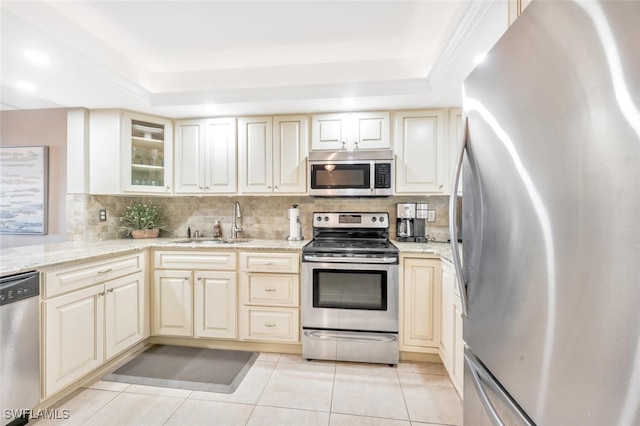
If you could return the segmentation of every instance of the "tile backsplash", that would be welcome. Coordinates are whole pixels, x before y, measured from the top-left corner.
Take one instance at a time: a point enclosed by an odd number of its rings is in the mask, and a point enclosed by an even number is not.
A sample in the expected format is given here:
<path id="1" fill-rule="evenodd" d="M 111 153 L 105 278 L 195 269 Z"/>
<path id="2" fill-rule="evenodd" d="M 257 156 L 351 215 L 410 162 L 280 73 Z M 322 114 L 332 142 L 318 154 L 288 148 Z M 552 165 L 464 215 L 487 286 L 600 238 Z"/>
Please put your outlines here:
<path id="1" fill-rule="evenodd" d="M 67 195 L 67 240 L 72 241 L 92 242 L 120 238 L 124 238 L 119 228 L 120 217 L 124 207 L 131 202 L 152 202 L 161 206 L 170 223 L 171 230 L 160 234 L 164 237 L 186 237 L 188 226 L 192 231 L 199 230 L 201 236 L 211 237 L 214 220 L 220 220 L 223 237 L 229 237 L 232 220 L 232 208 L 235 201 L 239 201 L 243 217 L 244 237 L 266 239 L 286 239 L 289 228 L 287 209 L 293 204 L 297 204 L 300 210 L 303 238 L 312 239 L 311 213 L 318 211 L 382 211 L 389 212 L 391 221 L 390 238 L 395 240 L 396 203 L 421 201 L 429 203 L 429 209 L 436 212 L 436 220 L 432 223 L 427 223 L 426 233 L 440 241 L 447 241 L 449 237 L 448 230 L 449 196 L 400 196 L 381 198 L 317 198 L 305 196 L 282 196 L 150 197 L 112 196 L 82 195 Z M 106 222 L 99 222 L 99 211 L 104 208 L 108 214 Z M 458 209 L 461 204 L 458 198 Z"/>

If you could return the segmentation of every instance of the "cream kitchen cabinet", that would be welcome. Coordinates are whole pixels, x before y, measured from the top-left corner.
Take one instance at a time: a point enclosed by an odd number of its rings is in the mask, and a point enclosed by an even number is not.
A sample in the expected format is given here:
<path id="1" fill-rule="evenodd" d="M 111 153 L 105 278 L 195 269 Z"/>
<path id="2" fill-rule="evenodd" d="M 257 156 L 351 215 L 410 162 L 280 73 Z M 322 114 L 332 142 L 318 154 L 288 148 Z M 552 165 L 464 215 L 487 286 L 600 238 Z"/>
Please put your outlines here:
<path id="1" fill-rule="evenodd" d="M 311 150 L 343 150 L 366 149 L 391 149 L 389 126 L 389 112 L 359 112 L 357 113 L 343 113 L 312 115 L 312 137 Z"/>
<path id="2" fill-rule="evenodd" d="M 275 117 L 251 117 L 238 119 L 240 193 L 246 194 L 303 194 L 307 192 L 306 178 L 307 172 L 306 165 L 308 138 L 308 118 L 304 116 L 277 116 Z"/>
<path id="3" fill-rule="evenodd" d="M 464 344 L 462 332 L 462 312 L 461 303 L 455 271 L 452 265 L 443 260 L 441 269 L 442 277 L 441 337 L 440 350 L 441 358 L 445 367 L 448 372 L 453 383 L 460 396 L 462 397 L 464 380 L 463 376 L 464 372 Z"/>
<path id="4" fill-rule="evenodd" d="M 175 194 L 232 194 L 237 193 L 237 162 L 236 155 L 237 147 L 236 122 L 235 118 L 217 118 L 213 119 L 180 120 L 176 122 L 175 151 Z"/>
<path id="5" fill-rule="evenodd" d="M 413 111 L 397 112 L 395 118 L 395 129 L 396 133 L 395 144 L 396 161 L 395 166 L 395 195 L 409 195 L 442 194 L 448 192 L 449 178 L 449 154 L 447 145 L 445 141 L 447 115 L 445 110 L 428 110 L 424 111 Z"/>
<path id="6" fill-rule="evenodd" d="M 90 193 L 95 194 L 156 193 L 171 193 L 173 162 L 173 129 L 171 120 L 120 110 L 90 110 L 89 131 L 90 142 L 89 159 Z"/>
<path id="7" fill-rule="evenodd" d="M 61 268 L 43 270 L 44 299 L 42 303 L 42 336 L 43 390 L 46 398 L 82 377 L 108 360 L 149 336 L 149 323 L 147 317 L 147 290 L 144 267 L 146 258 L 143 253 L 103 261 L 89 262 Z M 118 268 L 118 265 L 130 265 L 134 263 L 140 266 L 137 272 L 123 272 L 128 268 Z"/>
<path id="8" fill-rule="evenodd" d="M 440 260 L 435 258 L 401 256 L 400 301 L 400 310 L 401 314 L 400 323 L 400 349 L 409 352 L 438 353 L 440 342 L 440 303 L 441 291 Z"/>
<path id="9" fill-rule="evenodd" d="M 458 158 L 460 148 L 462 143 L 464 143 L 464 127 L 462 109 L 451 109 L 449 112 L 449 162 L 450 166 L 449 169 L 450 175 L 455 172 L 456 163 Z M 462 173 L 459 180 L 457 195 L 462 195 Z M 445 186 L 449 194 L 451 191 L 449 180 L 445 180 Z"/>
<path id="10" fill-rule="evenodd" d="M 508 0 L 508 22 L 511 26 L 515 21 L 529 4 L 530 4 L 532 0 Z"/>
<path id="11" fill-rule="evenodd" d="M 166 336 L 185 336 L 190 337 L 235 339 L 237 335 L 236 314 L 237 310 L 236 283 L 236 253 L 231 251 L 154 251 L 153 307 L 152 334 Z"/>
<path id="12" fill-rule="evenodd" d="M 299 305 L 299 271 L 300 257 L 297 253 L 259 252 L 240 252 L 240 339 L 247 340 L 280 343 L 300 343 Z"/>

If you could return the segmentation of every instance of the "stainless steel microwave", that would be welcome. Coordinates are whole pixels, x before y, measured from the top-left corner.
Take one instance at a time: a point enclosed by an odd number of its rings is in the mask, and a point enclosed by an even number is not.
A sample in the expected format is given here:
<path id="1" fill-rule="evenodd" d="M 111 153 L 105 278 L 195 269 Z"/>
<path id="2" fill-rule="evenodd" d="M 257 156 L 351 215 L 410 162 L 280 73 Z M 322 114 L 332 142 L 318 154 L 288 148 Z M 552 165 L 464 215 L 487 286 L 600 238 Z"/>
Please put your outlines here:
<path id="1" fill-rule="evenodd" d="M 394 157 L 392 150 L 357 150 L 355 151 L 313 151 L 309 153 L 309 196 L 393 196 Z"/>

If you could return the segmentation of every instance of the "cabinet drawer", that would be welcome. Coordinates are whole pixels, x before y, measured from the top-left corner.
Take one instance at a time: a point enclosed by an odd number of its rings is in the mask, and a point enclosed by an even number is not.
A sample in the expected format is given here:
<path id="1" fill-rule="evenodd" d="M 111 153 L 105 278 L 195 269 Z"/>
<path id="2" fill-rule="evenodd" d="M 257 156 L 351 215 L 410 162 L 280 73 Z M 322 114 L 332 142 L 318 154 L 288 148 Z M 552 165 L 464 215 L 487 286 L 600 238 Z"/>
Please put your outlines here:
<path id="1" fill-rule="evenodd" d="M 242 271 L 258 272 L 277 272 L 298 273 L 299 271 L 300 258 L 299 253 L 272 253 L 250 252 L 242 252 L 240 255 L 240 263 Z"/>
<path id="2" fill-rule="evenodd" d="M 299 307 L 299 274 L 293 274 L 253 273 L 245 273 L 241 275 L 241 301 L 243 304 L 256 305 L 271 305 Z"/>
<path id="3" fill-rule="evenodd" d="M 166 269 L 187 269 L 210 270 L 236 270 L 236 253 L 231 251 L 201 251 L 189 250 L 187 251 L 155 251 L 154 256 L 154 267 Z"/>
<path id="4" fill-rule="evenodd" d="M 244 306 L 241 311 L 241 321 L 242 325 L 241 338 L 244 340 L 253 340 L 277 342 L 284 342 L 299 343 L 299 309 L 269 308 L 256 308 Z"/>
<path id="5" fill-rule="evenodd" d="M 137 254 L 77 264 L 70 266 L 52 269 L 43 269 L 44 293 L 45 298 L 51 297 L 88 286 L 140 271 L 145 269 L 145 253 L 137 253 Z"/>

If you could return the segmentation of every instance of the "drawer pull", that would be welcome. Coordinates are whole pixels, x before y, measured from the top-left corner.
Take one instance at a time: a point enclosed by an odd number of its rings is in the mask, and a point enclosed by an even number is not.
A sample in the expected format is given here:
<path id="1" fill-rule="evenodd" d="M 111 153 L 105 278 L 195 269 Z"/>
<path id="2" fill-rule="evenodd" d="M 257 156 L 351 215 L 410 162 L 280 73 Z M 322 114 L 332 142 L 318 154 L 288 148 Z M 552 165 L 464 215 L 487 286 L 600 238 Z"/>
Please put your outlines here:
<path id="1" fill-rule="evenodd" d="M 271 261 L 267 262 L 264 262 L 264 265 L 275 265 L 275 262 Z"/>
<path id="2" fill-rule="evenodd" d="M 111 288 L 107 291 L 110 293 L 112 293 L 114 290 L 114 288 Z"/>
<path id="3" fill-rule="evenodd" d="M 276 288 L 265 288 L 265 291 L 268 292 L 272 292 L 276 291 Z"/>
<path id="4" fill-rule="evenodd" d="M 104 274 L 109 272 L 112 271 L 112 268 L 107 269 L 96 272 L 99 274 Z"/>
<path id="5" fill-rule="evenodd" d="M 264 326 L 269 328 L 276 327 L 276 324 L 274 323 L 265 323 Z"/>
<path id="6" fill-rule="evenodd" d="M 105 294 L 105 292 L 102 292 L 98 293 L 98 296 L 104 296 Z"/>

